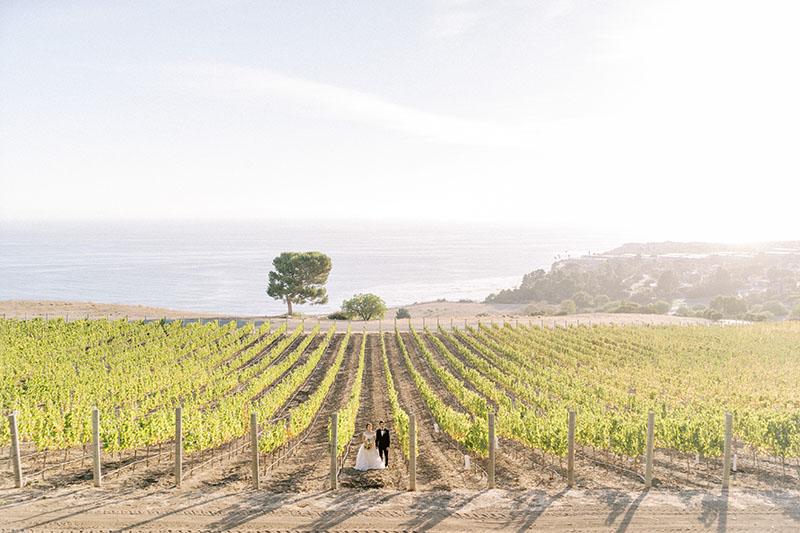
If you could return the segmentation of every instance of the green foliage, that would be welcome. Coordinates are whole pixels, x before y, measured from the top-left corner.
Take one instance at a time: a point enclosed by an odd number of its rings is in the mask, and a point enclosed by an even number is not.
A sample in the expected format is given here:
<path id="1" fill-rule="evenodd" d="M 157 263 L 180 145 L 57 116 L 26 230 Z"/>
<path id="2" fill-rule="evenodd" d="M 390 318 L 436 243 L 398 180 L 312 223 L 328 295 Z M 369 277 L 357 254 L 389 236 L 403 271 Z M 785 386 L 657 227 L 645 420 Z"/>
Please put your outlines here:
<path id="1" fill-rule="evenodd" d="M 560 315 L 564 315 L 575 314 L 577 307 L 575 301 L 571 299 L 567 299 L 560 302 L 559 313 Z"/>
<path id="2" fill-rule="evenodd" d="M 577 308 L 578 309 L 582 310 L 593 307 L 595 305 L 593 297 L 588 292 L 584 291 L 579 291 L 573 295 L 571 299 L 573 300 Z"/>
<path id="3" fill-rule="evenodd" d="M 288 314 L 292 315 L 292 305 L 309 303 L 314 304 L 325 304 L 328 300 L 326 290 L 323 286 L 327 281 L 331 268 L 331 261 L 328 256 L 319 252 L 283 252 L 273 260 L 274 270 L 269 273 L 269 284 L 266 293 L 273 298 L 282 300 L 288 304 Z"/>
<path id="4" fill-rule="evenodd" d="M 657 314 L 665 314 L 669 312 L 671 306 L 667 301 L 660 300 L 651 305 L 654 310 Z"/>
<path id="5" fill-rule="evenodd" d="M 396 318 L 399 319 L 406 319 L 411 318 L 411 315 L 408 309 L 404 308 L 399 308 L 396 313 Z"/>
<path id="6" fill-rule="evenodd" d="M 327 318 L 331 320 L 348 320 L 350 319 L 350 315 L 349 315 L 343 311 L 338 311 L 328 314 Z"/>
<path id="7" fill-rule="evenodd" d="M 651 314 L 655 312 L 652 308 L 645 307 L 635 302 L 629 301 L 624 301 L 619 303 L 616 307 L 611 308 L 608 312 L 613 313 L 640 313 Z"/>
<path id="8" fill-rule="evenodd" d="M 722 313 L 724 317 L 735 318 L 743 316 L 747 311 L 747 304 L 746 300 L 732 296 L 725 296 L 719 295 L 711 300 L 710 304 L 710 308 L 718 311 Z"/>
<path id="9" fill-rule="evenodd" d="M 383 318 L 386 312 L 387 308 L 383 300 L 376 295 L 367 293 L 368 294 L 357 294 L 349 300 L 345 300 L 342 305 L 342 311 L 352 317 L 356 317 L 365 320 Z"/>
<path id="10" fill-rule="evenodd" d="M 759 312 L 748 312 L 744 314 L 743 319 L 748 321 L 757 322 L 764 322 L 773 320 L 775 316 L 772 312 L 766 311 L 761 311 Z"/>
<path id="11" fill-rule="evenodd" d="M 365 330 L 362 337 L 355 380 L 351 389 L 348 403 L 343 408 L 338 411 L 337 445 L 337 455 L 340 455 L 351 439 L 355 431 L 356 417 L 358 411 L 361 393 L 365 363 L 367 334 Z M 329 428 L 329 443 L 330 441 L 330 426 Z"/>
<path id="12" fill-rule="evenodd" d="M 594 297 L 594 304 L 597 308 L 601 308 L 607 304 L 610 300 L 609 296 L 605 294 L 601 294 L 599 295 Z"/>
<path id="13" fill-rule="evenodd" d="M 409 415 L 403 411 L 400 405 L 398 395 L 394 383 L 394 379 L 391 372 L 387 355 L 384 334 L 382 328 L 380 330 L 380 338 L 383 366 L 387 385 L 386 394 L 389 399 L 396 432 L 398 436 L 404 456 L 408 458 L 410 453 L 409 444 Z M 415 445 L 416 455 L 419 455 L 418 446 Z"/>
<path id="14" fill-rule="evenodd" d="M 788 315 L 789 311 L 780 301 L 774 300 L 769 300 L 763 304 L 763 310 L 771 313 L 776 316 L 783 316 Z"/>
<path id="15" fill-rule="evenodd" d="M 411 361 L 399 330 L 395 328 L 396 338 L 406 366 L 411 374 L 417 389 L 442 430 L 455 440 L 464 444 L 466 448 L 485 456 L 488 452 L 488 442 L 476 440 L 474 435 L 480 430 L 473 430 L 473 426 L 481 422 L 473 422 L 469 416 L 450 407 L 433 391 L 425 379 L 416 369 Z"/>
<path id="16" fill-rule="evenodd" d="M 530 304 L 523 309 L 523 314 L 530 316 L 549 316 L 554 315 L 559 311 L 555 307 L 550 305 L 546 305 L 540 306 L 536 304 Z"/>
<path id="17" fill-rule="evenodd" d="M 657 285 L 657 293 L 661 296 L 671 297 L 675 295 L 680 283 L 677 274 L 672 270 L 665 270 L 659 277 Z"/>

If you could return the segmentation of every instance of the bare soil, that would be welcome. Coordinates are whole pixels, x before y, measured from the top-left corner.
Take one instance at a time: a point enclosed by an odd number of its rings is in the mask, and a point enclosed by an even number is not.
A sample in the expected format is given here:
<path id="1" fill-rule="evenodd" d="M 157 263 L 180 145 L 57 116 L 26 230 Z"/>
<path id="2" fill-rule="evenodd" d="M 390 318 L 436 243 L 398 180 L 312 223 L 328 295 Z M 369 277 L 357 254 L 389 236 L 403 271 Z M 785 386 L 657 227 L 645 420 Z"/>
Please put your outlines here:
<path id="1" fill-rule="evenodd" d="M 390 532 L 435 531 L 460 532 L 500 531 L 668 533 L 673 532 L 795 532 L 800 530 L 800 496 L 799 492 L 699 491 L 540 490 L 508 491 L 499 489 L 478 491 L 460 490 L 415 493 L 383 490 L 345 490 L 297 493 L 278 493 L 261 490 L 234 491 L 229 489 L 195 491 L 176 489 L 153 489 L 146 491 L 132 487 L 95 489 L 84 486 L 48 491 L 30 489 L 0 491 L 0 533 L 71 531 L 89 533 L 117 531 L 198 533 L 209 531 L 265 532 L 308 531 L 347 532 Z"/>

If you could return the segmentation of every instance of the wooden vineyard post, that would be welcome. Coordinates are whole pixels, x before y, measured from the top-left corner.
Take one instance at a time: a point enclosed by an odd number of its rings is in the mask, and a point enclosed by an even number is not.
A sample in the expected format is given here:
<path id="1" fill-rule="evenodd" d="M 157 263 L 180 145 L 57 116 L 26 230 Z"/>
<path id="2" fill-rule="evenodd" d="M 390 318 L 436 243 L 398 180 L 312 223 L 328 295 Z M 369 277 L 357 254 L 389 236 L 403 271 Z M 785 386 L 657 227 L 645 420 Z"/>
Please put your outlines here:
<path id="1" fill-rule="evenodd" d="M 10 415 L 8 415 L 11 445 L 11 457 L 13 466 L 13 470 L 15 482 L 15 487 L 22 488 L 24 484 L 21 465 L 19 442 L 19 438 L 17 428 L 16 411 L 12 411 Z"/>
<path id="2" fill-rule="evenodd" d="M 182 454 L 183 450 L 182 441 L 182 407 L 175 407 L 175 457 L 174 474 L 176 487 L 181 487 L 182 479 Z"/>
<path id="3" fill-rule="evenodd" d="M 409 480 L 408 491 L 416 491 L 416 424 L 415 415 L 413 412 L 409 414 Z"/>
<path id="4" fill-rule="evenodd" d="M 653 472 L 654 448 L 654 412 L 650 411 L 648 414 L 646 442 L 646 465 L 645 484 L 645 488 L 651 488 L 652 484 Z"/>
<path id="5" fill-rule="evenodd" d="M 259 468 L 258 430 L 257 413 L 251 413 L 250 416 L 251 448 L 252 464 L 253 488 L 260 489 Z"/>
<path id="6" fill-rule="evenodd" d="M 575 431 L 576 413 L 573 409 L 568 412 L 568 458 L 567 462 L 568 478 L 568 487 L 572 487 L 574 484 L 574 467 L 575 445 Z"/>
<path id="7" fill-rule="evenodd" d="M 100 421 L 100 414 L 98 408 L 95 406 L 92 411 L 92 444 L 93 466 L 93 481 L 94 487 L 101 487 L 102 480 L 101 467 L 101 449 L 99 433 Z"/>
<path id="8" fill-rule="evenodd" d="M 733 418 L 732 414 L 726 412 L 725 417 L 725 434 L 724 447 L 723 470 L 723 489 L 728 489 L 730 485 L 731 459 L 732 435 L 732 430 Z"/>
<path id="9" fill-rule="evenodd" d="M 490 489 L 495 488 L 495 457 L 496 453 L 495 446 L 495 413 L 488 413 L 488 437 L 489 441 L 488 444 L 489 454 L 488 477 L 488 485 Z"/>
<path id="10" fill-rule="evenodd" d="M 337 490 L 337 448 L 338 434 L 337 436 L 338 414 L 334 412 L 331 416 L 331 432 L 330 455 L 330 484 L 331 490 Z"/>

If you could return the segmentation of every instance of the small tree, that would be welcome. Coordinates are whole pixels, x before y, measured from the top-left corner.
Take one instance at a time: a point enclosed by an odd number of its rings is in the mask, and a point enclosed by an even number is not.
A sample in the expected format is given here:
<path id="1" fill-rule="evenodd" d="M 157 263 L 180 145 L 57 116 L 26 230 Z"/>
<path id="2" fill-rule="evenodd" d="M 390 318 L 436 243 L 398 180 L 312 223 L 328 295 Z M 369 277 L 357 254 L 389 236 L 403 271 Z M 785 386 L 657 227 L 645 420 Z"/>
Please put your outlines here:
<path id="1" fill-rule="evenodd" d="M 570 299 L 567 299 L 562 301 L 560 305 L 559 314 L 564 315 L 574 314 L 576 311 L 576 304 L 574 300 Z"/>
<path id="2" fill-rule="evenodd" d="M 783 316 L 789 313 L 789 310 L 779 301 L 775 300 L 771 300 L 763 303 L 763 310 L 768 311 L 772 313 L 776 316 Z"/>
<path id="3" fill-rule="evenodd" d="M 662 300 L 660 300 L 652 304 L 654 309 L 657 314 L 664 314 L 668 313 L 671 307 L 669 303 Z"/>
<path id="4" fill-rule="evenodd" d="M 672 296 L 679 287 L 679 278 L 673 270 L 665 270 L 660 276 L 657 283 L 657 291 L 660 296 Z"/>
<path id="5" fill-rule="evenodd" d="M 607 304 L 610 300 L 609 296 L 608 296 L 604 294 L 600 294 L 594 298 L 594 303 L 596 307 L 597 308 L 601 308 Z"/>
<path id="6" fill-rule="evenodd" d="M 328 300 L 326 289 L 322 286 L 326 283 L 331 267 L 331 261 L 328 256 L 319 252 L 283 252 L 273 260 L 274 271 L 269 272 L 269 284 L 266 292 L 271 297 L 282 300 L 288 304 L 288 314 L 292 315 L 292 305 L 309 303 L 314 304 L 325 304 Z"/>
<path id="7" fill-rule="evenodd" d="M 387 308 L 383 300 L 374 294 L 356 294 L 352 299 L 343 301 L 342 311 L 351 316 L 355 316 L 365 320 L 370 320 L 374 318 L 383 318 L 386 312 Z"/>
<path id="8" fill-rule="evenodd" d="M 396 313 L 396 318 L 399 319 L 406 319 L 411 318 L 411 315 L 408 309 L 404 308 L 399 308 Z"/>
<path id="9" fill-rule="evenodd" d="M 582 309 L 591 308 L 594 304 L 594 299 L 588 292 L 584 291 L 579 291 L 572 296 L 572 300 L 575 302 L 577 309 Z"/>

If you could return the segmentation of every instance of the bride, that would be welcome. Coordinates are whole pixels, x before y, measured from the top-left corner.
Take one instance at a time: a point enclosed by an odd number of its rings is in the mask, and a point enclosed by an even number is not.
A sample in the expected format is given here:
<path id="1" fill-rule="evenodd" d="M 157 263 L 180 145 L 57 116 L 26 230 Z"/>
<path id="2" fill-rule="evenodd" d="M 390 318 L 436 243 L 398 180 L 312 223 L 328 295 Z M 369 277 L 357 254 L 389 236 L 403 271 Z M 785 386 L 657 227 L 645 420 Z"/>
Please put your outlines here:
<path id="1" fill-rule="evenodd" d="M 359 470 L 380 469 L 385 469 L 384 463 L 379 454 L 376 443 L 375 434 L 372 430 L 372 424 L 367 422 L 366 429 L 362 438 L 363 442 L 358 452 L 356 460 L 355 468 Z"/>

